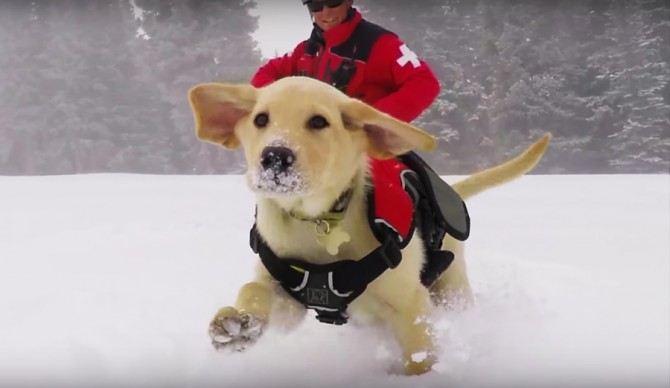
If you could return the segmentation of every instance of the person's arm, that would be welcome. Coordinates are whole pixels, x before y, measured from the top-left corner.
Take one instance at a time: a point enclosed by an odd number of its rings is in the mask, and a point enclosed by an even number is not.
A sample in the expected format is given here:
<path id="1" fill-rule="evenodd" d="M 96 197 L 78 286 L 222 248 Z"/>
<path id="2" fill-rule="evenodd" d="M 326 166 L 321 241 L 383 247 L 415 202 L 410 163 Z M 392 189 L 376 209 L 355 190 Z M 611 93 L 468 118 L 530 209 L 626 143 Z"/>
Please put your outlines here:
<path id="1" fill-rule="evenodd" d="M 251 84 L 256 87 L 263 87 L 279 79 L 289 76 L 295 75 L 297 72 L 297 64 L 298 60 L 302 55 L 304 51 L 304 42 L 302 42 L 291 52 L 270 60 L 264 65 L 260 67 L 251 79 Z"/>
<path id="2" fill-rule="evenodd" d="M 373 69 L 381 71 L 396 85 L 397 89 L 392 93 L 376 101 L 373 105 L 377 109 L 403 121 L 410 122 L 417 118 L 420 114 L 430 106 L 438 95 L 440 90 L 439 82 L 432 70 L 425 62 L 419 59 L 403 42 L 393 35 L 383 35 L 373 47 L 369 62 Z"/>

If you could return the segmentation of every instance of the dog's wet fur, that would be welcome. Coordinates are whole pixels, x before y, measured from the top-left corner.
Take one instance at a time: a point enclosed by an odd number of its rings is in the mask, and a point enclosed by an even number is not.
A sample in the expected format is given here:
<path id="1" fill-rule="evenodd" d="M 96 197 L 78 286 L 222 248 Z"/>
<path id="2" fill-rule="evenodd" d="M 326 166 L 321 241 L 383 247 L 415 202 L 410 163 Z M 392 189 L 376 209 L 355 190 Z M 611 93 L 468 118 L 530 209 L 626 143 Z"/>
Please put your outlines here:
<path id="1" fill-rule="evenodd" d="M 426 132 L 383 113 L 358 100 L 350 98 L 329 85 L 307 77 L 287 77 L 260 89 L 244 84 L 207 83 L 196 86 L 188 93 L 198 138 L 230 149 L 243 148 L 247 163 L 247 182 L 257 199 L 257 230 L 277 256 L 299 258 L 314 264 L 324 264 L 345 259 L 358 260 L 380 245 L 369 227 L 365 198 L 367 188 L 368 158 L 390 158 L 413 150 L 430 151 L 437 141 Z M 455 299 L 473 302 L 461 242 L 447 236 L 442 248 L 454 252 L 455 258 L 446 272 L 428 289 L 420 283 L 420 273 L 425 259 L 419 230 L 402 252 L 402 260 L 399 266 L 382 274 L 348 308 L 349 315 L 356 321 L 385 325 L 390 328 L 402 351 L 405 375 L 428 373 L 437 359 L 430 318 L 431 310 L 437 305 L 447 305 Z M 210 335 L 216 347 L 242 350 L 253 344 L 266 325 L 296 326 L 305 315 L 305 308 L 286 294 L 257 259 L 257 275 L 240 289 L 236 303 L 219 310 L 210 324 Z M 454 184 L 453 188 L 466 200 L 484 190 L 507 182 L 532 170 L 544 153 L 552 136 L 546 134 L 516 158 L 497 166 L 474 174 Z M 332 255 L 317 241 L 313 222 L 307 221 L 329 211 L 340 194 L 352 189 L 351 199 L 344 218 L 338 225 L 353 238 L 340 246 L 336 255 Z M 290 215 L 300 213 L 300 219 Z"/>

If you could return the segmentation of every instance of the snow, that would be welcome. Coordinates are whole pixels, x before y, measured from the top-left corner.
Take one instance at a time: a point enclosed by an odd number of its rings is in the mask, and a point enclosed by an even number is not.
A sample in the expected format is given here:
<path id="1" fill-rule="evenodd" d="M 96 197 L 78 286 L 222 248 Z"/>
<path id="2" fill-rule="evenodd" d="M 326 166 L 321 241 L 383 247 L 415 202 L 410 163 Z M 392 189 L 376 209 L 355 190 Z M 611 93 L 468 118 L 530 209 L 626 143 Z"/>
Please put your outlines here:
<path id="1" fill-rule="evenodd" d="M 428 357 L 428 353 L 424 351 L 423 352 L 419 352 L 412 354 L 411 359 L 415 362 L 421 362 L 427 359 Z"/>
<path id="2" fill-rule="evenodd" d="M 438 311 L 434 314 L 440 362 L 431 373 L 416 377 L 398 376 L 397 347 L 384 332 L 365 327 L 324 325 L 309 317 L 295 332 L 267 331 L 253 347 L 242 353 L 220 353 L 211 348 L 206 326 L 218 308 L 234 302 L 238 288 L 253 275 L 254 259 L 248 244 L 248 230 L 254 218 L 253 199 L 242 176 L 99 175 L 0 178 L 0 387 L 38 386 L 307 387 L 491 387 L 556 386 L 661 387 L 670 385 L 670 175 L 595 176 L 528 176 L 468 201 L 474 227 L 466 250 L 477 306 L 468 310 Z"/>
<path id="3" fill-rule="evenodd" d="M 308 11 L 302 3 L 297 1 L 255 0 L 256 4 L 256 8 L 252 10 L 251 14 L 259 17 L 258 27 L 253 36 L 258 43 L 262 54 L 264 58 L 273 58 L 276 56 L 291 52 L 298 43 L 309 37 L 312 27 L 312 22 Z"/>
<path id="4" fill-rule="evenodd" d="M 281 166 L 282 161 L 277 161 L 268 168 L 264 169 L 259 168 L 251 173 L 251 186 L 255 189 L 276 194 L 297 194 L 304 193 L 306 187 L 304 176 L 295 167 L 291 166 L 285 168 Z"/>

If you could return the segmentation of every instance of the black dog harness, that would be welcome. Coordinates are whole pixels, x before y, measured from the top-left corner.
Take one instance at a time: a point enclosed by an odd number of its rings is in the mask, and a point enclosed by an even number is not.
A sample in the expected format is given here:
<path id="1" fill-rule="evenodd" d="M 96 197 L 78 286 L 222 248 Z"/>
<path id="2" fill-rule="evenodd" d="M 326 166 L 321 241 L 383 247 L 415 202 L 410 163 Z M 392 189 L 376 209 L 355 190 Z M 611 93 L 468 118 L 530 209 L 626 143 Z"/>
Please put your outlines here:
<path id="1" fill-rule="evenodd" d="M 448 267 L 454 258 L 453 252 L 440 250 L 443 237 L 447 233 L 462 241 L 468 237 L 470 222 L 465 205 L 457 194 L 414 154 L 408 154 L 399 165 L 403 167 L 400 176 L 402 187 L 411 202 L 413 211 L 408 230 L 404 229 L 402 233 L 375 212 L 375 189 L 367 195 L 369 225 L 381 245 L 360 260 L 343 260 L 323 265 L 312 264 L 296 258 L 279 258 L 259 235 L 255 223 L 250 232 L 250 245 L 272 277 L 277 280 L 286 292 L 306 307 L 316 311 L 318 320 L 325 323 L 341 325 L 348 321 L 347 307 L 364 292 L 368 285 L 387 270 L 396 268 L 400 264 L 402 257 L 401 251 L 409 242 L 416 226 L 421 226 L 427 260 L 421 272 L 421 283 L 429 288 Z M 451 204 L 438 203 L 435 192 L 448 200 Z M 442 184 L 447 187 L 435 187 Z"/>
<path id="2" fill-rule="evenodd" d="M 365 291 L 367 285 L 373 281 L 385 271 L 397 267 L 401 260 L 401 252 L 398 244 L 394 241 L 393 232 L 389 232 L 385 240 L 381 245 L 359 261 L 349 260 L 343 260 L 324 265 L 317 265 L 296 259 L 279 259 L 263 240 L 254 226 L 251 231 L 250 240 L 252 249 L 260 256 L 262 262 L 270 274 L 277 280 L 287 293 L 307 307 L 316 311 L 318 320 L 325 323 L 341 325 L 347 322 L 348 318 L 346 311 L 350 303 Z"/>

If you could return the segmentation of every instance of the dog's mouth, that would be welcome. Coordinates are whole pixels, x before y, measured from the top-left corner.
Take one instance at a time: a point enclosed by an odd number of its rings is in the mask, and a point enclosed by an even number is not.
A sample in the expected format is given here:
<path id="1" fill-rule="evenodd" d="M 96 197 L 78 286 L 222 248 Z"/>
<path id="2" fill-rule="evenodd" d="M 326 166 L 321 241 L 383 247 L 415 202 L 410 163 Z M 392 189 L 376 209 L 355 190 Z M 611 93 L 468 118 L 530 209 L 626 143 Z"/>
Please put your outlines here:
<path id="1" fill-rule="evenodd" d="M 250 185 L 254 191 L 270 194 L 281 195 L 295 195 L 304 194 L 306 191 L 305 177 L 294 167 L 292 166 L 284 169 L 274 168 L 266 168 L 260 167 L 253 170 L 250 174 Z"/>

